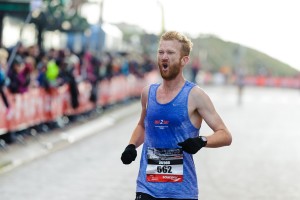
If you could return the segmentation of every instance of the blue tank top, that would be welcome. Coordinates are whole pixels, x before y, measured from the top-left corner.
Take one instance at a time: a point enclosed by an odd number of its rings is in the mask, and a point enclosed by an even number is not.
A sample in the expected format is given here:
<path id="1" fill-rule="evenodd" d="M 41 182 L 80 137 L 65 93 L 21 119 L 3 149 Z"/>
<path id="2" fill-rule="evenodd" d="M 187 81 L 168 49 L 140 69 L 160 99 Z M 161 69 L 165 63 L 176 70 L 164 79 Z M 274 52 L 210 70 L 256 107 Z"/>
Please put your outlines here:
<path id="1" fill-rule="evenodd" d="M 168 103 L 164 104 L 157 103 L 156 94 L 157 90 L 160 84 L 152 84 L 149 90 L 147 108 L 146 114 L 144 122 L 145 126 L 145 137 L 141 157 L 139 173 L 137 180 L 137 192 L 141 192 L 146 193 L 157 198 L 167 198 L 190 199 L 198 199 L 198 188 L 195 167 L 192 155 L 185 152 L 183 152 L 183 181 L 174 183 L 172 182 L 149 182 L 146 180 L 147 156 L 147 148 L 181 148 L 176 144 L 192 137 L 197 137 L 199 134 L 199 129 L 193 126 L 188 115 L 188 97 L 191 90 L 196 84 L 186 81 L 185 84 L 175 98 Z"/>

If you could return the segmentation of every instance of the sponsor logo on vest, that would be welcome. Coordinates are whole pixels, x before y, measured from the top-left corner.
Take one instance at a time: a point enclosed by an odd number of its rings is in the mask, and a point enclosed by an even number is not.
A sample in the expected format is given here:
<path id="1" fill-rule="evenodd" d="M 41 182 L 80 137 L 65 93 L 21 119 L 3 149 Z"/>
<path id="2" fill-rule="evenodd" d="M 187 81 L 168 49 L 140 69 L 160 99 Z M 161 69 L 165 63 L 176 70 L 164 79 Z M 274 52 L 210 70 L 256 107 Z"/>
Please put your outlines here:
<path id="1" fill-rule="evenodd" d="M 154 124 L 165 124 L 163 125 L 169 124 L 169 121 L 167 120 L 160 119 L 162 120 L 154 120 Z"/>
<path id="2" fill-rule="evenodd" d="M 163 179 L 166 179 L 171 180 L 175 182 L 180 180 L 181 179 L 175 176 L 163 176 Z"/>
<path id="3" fill-rule="evenodd" d="M 154 124 L 156 128 L 163 129 L 168 128 L 168 126 L 170 122 L 169 120 L 165 120 L 161 119 L 162 120 L 154 120 Z"/>

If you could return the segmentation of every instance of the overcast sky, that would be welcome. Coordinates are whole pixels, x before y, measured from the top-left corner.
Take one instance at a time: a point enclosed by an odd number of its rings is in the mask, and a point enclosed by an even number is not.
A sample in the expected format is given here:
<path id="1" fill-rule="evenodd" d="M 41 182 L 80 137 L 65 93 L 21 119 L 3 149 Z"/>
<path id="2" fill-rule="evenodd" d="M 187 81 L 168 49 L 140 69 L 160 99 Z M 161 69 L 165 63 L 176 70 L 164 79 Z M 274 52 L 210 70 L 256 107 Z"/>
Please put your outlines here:
<path id="1" fill-rule="evenodd" d="M 300 30 L 299 25 L 300 23 L 299 0 L 202 0 L 108 0 L 104 0 L 103 17 L 104 21 L 112 23 L 119 22 L 125 22 L 138 25 L 150 32 L 159 33 L 161 29 L 162 16 L 161 7 L 164 11 L 165 27 L 168 30 L 176 30 L 194 35 L 201 33 L 206 34 L 213 34 L 224 40 L 238 43 L 259 50 L 292 66 L 300 70 Z M 99 6 L 93 6 L 95 13 Z M 99 17 L 94 17 L 91 21 Z"/>

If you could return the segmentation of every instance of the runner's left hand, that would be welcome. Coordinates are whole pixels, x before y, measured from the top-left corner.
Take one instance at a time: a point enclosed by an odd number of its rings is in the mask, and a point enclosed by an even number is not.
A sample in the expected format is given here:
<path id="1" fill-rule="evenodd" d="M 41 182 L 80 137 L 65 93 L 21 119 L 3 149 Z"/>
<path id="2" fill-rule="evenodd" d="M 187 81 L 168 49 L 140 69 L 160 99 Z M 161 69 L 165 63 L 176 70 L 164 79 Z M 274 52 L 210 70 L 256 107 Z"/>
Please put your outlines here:
<path id="1" fill-rule="evenodd" d="M 178 145 L 182 147 L 183 151 L 184 151 L 190 154 L 194 154 L 198 152 L 200 149 L 206 145 L 206 141 L 205 143 L 200 137 L 197 137 L 193 138 L 189 138 L 182 142 L 178 143 Z"/>

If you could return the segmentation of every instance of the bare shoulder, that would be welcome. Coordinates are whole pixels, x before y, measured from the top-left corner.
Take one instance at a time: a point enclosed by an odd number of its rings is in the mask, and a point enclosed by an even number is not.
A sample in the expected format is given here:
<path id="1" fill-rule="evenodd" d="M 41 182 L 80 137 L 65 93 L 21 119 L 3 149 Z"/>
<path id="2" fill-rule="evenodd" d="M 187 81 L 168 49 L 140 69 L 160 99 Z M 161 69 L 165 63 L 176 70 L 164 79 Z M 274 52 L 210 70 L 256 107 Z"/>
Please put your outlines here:
<path id="1" fill-rule="evenodd" d="M 150 89 L 150 85 L 145 86 L 142 90 L 141 95 L 142 99 L 144 97 L 148 97 L 149 89 Z"/>
<path id="2" fill-rule="evenodd" d="M 199 86 L 197 85 L 193 87 L 191 91 L 191 94 L 200 97 L 198 96 L 206 95 L 205 91 Z"/>
<path id="3" fill-rule="evenodd" d="M 203 108 L 208 108 L 212 106 L 212 102 L 209 96 L 201 87 L 197 86 L 194 86 L 190 93 L 189 100 L 189 106 L 191 106 L 199 110 L 201 110 Z"/>
<path id="4" fill-rule="evenodd" d="M 193 100 L 200 101 L 198 100 L 204 101 L 208 99 L 209 99 L 209 97 L 207 93 L 200 87 L 198 86 L 194 86 L 196 87 L 193 87 L 190 94 L 190 98 Z"/>
<path id="5" fill-rule="evenodd" d="M 146 107 L 148 98 L 149 88 L 150 90 L 150 85 L 148 85 L 144 87 L 141 93 L 141 102 L 143 107 Z"/>

